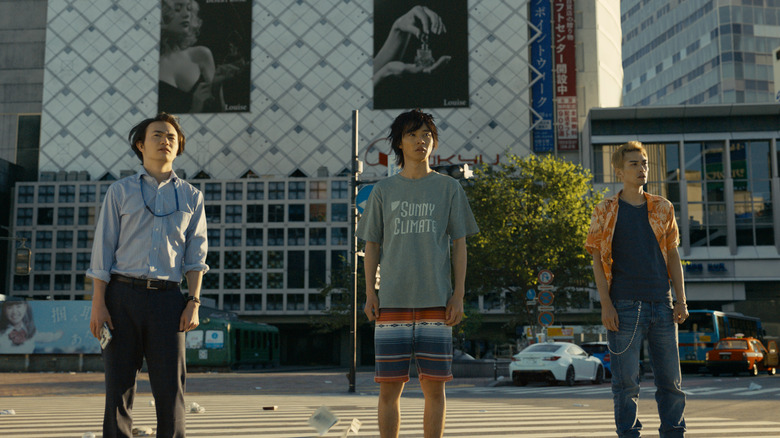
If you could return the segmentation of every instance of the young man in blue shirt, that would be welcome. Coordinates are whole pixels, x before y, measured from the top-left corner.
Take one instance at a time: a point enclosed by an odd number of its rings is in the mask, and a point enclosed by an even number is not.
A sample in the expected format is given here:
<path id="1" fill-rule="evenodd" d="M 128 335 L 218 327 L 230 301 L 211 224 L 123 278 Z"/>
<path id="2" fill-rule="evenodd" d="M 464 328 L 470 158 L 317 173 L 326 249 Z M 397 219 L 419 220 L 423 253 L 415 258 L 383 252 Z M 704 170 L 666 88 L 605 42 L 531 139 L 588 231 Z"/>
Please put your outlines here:
<path id="1" fill-rule="evenodd" d="M 203 196 L 200 191 L 178 177 L 172 169 L 173 160 L 184 152 L 185 138 L 176 116 L 162 113 L 133 127 L 129 136 L 131 147 L 144 165 L 138 173 L 113 183 L 105 195 L 95 233 L 91 262 L 87 275 L 93 279 L 93 294 L 90 327 L 92 334 L 97 338 L 104 323 L 111 329 L 113 338 L 103 352 L 106 387 L 106 400 L 103 429 L 103 438 L 132 437 L 132 411 L 137 376 L 145 356 L 158 419 L 156 436 L 185 438 L 185 412 L 183 396 L 186 372 L 184 341 L 186 332 L 197 327 L 201 279 L 206 270 L 207 238 Z M 190 296 L 184 297 L 179 285 L 185 275 Z"/>

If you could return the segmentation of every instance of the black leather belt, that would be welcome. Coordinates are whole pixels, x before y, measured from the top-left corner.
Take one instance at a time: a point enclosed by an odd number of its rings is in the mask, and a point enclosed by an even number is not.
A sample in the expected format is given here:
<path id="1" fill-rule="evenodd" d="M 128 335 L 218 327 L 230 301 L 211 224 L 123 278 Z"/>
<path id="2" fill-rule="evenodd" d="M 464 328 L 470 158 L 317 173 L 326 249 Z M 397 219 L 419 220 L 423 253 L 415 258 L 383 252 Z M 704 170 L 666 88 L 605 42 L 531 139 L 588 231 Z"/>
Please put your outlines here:
<path id="1" fill-rule="evenodd" d="M 165 280 L 149 279 L 141 279 L 129 277 L 117 274 L 112 274 L 111 279 L 128 284 L 135 289 L 162 290 L 167 290 L 179 287 L 179 283 Z"/>

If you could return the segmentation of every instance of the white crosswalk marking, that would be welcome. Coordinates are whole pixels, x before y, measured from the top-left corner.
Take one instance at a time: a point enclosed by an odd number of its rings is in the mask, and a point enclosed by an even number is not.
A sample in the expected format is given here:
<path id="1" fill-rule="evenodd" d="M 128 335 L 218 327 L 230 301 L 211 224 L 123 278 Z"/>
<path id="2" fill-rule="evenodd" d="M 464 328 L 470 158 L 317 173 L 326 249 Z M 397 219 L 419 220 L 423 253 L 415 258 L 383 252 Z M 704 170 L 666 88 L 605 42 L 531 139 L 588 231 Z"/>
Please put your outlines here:
<path id="1" fill-rule="evenodd" d="M 581 386 L 568 387 L 546 386 L 519 387 L 513 386 L 485 387 L 457 387 L 447 388 L 447 394 L 468 394 L 473 395 L 486 394 L 515 395 L 520 396 L 530 394 L 548 396 L 559 396 L 563 395 L 582 396 L 611 395 L 611 388 L 608 384 L 593 387 Z M 718 387 L 683 387 L 684 392 L 689 396 L 700 398 L 722 394 L 728 394 L 741 397 L 747 397 L 762 394 L 768 394 L 777 393 L 780 397 L 780 387 L 774 388 L 752 389 L 747 385 L 743 387 L 722 389 Z M 651 384 L 641 386 L 640 393 L 643 397 L 648 396 L 652 397 L 656 390 L 655 386 Z"/>
<path id="2" fill-rule="evenodd" d="M 202 414 L 187 413 L 187 435 L 192 438 L 253 437 L 299 438 L 318 436 L 306 421 L 319 406 L 327 405 L 340 420 L 324 437 L 343 437 L 354 417 L 362 422 L 358 437 L 378 436 L 375 396 L 344 395 L 290 396 L 279 398 L 272 396 L 208 395 L 188 395 L 187 402 L 196 402 L 207 410 Z M 447 437 L 469 437 L 482 436 L 496 438 L 521 436 L 535 438 L 614 437 L 613 412 L 579 408 L 551 408 L 505 402 L 476 403 L 472 400 L 451 398 L 448 402 L 446 432 Z M 86 431 L 93 431 L 99 438 L 102 421 L 103 398 L 99 396 L 78 397 L 26 397 L 0 398 L 0 409 L 15 409 L 16 415 L 0 415 L 0 436 L 18 438 L 50 438 L 81 437 Z M 777 436 L 780 422 L 760 421 L 743 421 L 714 417 L 686 418 L 689 436 L 714 437 L 753 436 Z M 423 399 L 403 397 L 402 402 L 402 419 L 401 438 L 422 437 Z M 150 396 L 139 394 L 134 412 L 135 425 L 154 427 L 156 423 L 154 408 L 149 406 Z M 657 436 L 658 422 L 648 418 L 643 436 Z M 267 405 L 278 405 L 278 410 L 262 410 Z"/>

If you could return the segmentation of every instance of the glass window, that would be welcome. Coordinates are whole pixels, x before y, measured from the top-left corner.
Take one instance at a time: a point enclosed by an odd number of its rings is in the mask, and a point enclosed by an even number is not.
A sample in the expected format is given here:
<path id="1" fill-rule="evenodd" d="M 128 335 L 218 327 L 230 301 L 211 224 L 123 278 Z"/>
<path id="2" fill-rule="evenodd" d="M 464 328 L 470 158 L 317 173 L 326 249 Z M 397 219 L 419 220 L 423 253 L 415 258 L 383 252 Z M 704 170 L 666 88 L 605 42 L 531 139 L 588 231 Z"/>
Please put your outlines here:
<path id="1" fill-rule="evenodd" d="M 289 204 L 288 207 L 288 216 L 290 222 L 300 222 L 305 221 L 305 208 L 304 204 Z"/>
<path id="2" fill-rule="evenodd" d="M 204 199 L 207 201 L 212 201 L 221 200 L 221 183 L 206 183 L 205 188 Z"/>
<path id="3" fill-rule="evenodd" d="M 102 203 L 104 199 L 108 189 L 110 185 L 108 184 L 104 184 L 100 185 L 100 202 Z"/>
<path id="4" fill-rule="evenodd" d="M 283 251 L 268 251 L 268 269 L 284 269 L 284 255 Z"/>
<path id="5" fill-rule="evenodd" d="M 72 253 L 57 253 L 55 257 L 55 270 L 59 271 L 63 271 L 67 270 L 68 271 L 72 270 Z"/>
<path id="6" fill-rule="evenodd" d="M 327 213 L 327 204 L 309 204 L 309 222 L 325 222 Z"/>
<path id="7" fill-rule="evenodd" d="M 20 204 L 33 203 L 34 201 L 34 186 L 20 185 L 18 191 L 18 197 L 17 199 Z"/>
<path id="8" fill-rule="evenodd" d="M 37 225 L 53 225 L 54 208 L 49 207 L 44 208 L 38 208 L 38 212 Z"/>
<path id="9" fill-rule="evenodd" d="M 92 279 L 88 277 L 84 274 L 75 274 L 75 281 L 74 290 L 79 291 L 88 291 L 86 290 L 93 291 L 92 283 Z"/>
<path id="10" fill-rule="evenodd" d="M 283 277 L 284 273 L 268 273 L 267 276 L 268 277 L 267 282 L 267 289 L 283 289 L 284 287 Z M 267 309 L 270 310 L 281 310 L 281 306 L 279 309 Z"/>
<path id="11" fill-rule="evenodd" d="M 58 217 L 57 224 L 60 225 L 74 225 L 74 207 L 59 207 L 57 217 Z"/>
<path id="12" fill-rule="evenodd" d="M 54 290 L 71 290 L 71 275 L 67 274 L 54 274 Z"/>
<path id="13" fill-rule="evenodd" d="M 220 267 L 220 252 L 216 251 L 210 251 L 207 253 L 206 264 L 209 266 L 210 270 L 215 269 L 219 269 Z"/>
<path id="14" fill-rule="evenodd" d="M 318 246 L 322 245 L 326 245 L 326 228 L 309 228 L 309 245 Z"/>
<path id="15" fill-rule="evenodd" d="M 59 188 L 59 203 L 71 203 L 75 202 L 75 185 L 61 185 Z"/>
<path id="16" fill-rule="evenodd" d="M 344 269 L 348 263 L 347 258 L 347 250 L 336 250 L 331 252 L 331 272 L 335 272 L 339 270 Z"/>
<path id="17" fill-rule="evenodd" d="M 56 246 L 57 248 L 66 249 L 73 247 L 73 231 L 67 230 L 58 230 L 57 233 L 57 241 Z"/>
<path id="18" fill-rule="evenodd" d="M 258 293 L 254 294 L 250 293 L 244 294 L 245 302 L 244 309 L 247 311 L 259 311 L 263 310 L 263 302 L 262 304 L 263 295 Z M 262 274 L 247 274 L 247 289 L 262 289 Z M 252 282 L 253 286 L 249 286 L 250 282 L 249 277 L 251 275 L 259 275 L 259 282 L 254 278 Z"/>
<path id="19" fill-rule="evenodd" d="M 768 141 L 732 142 L 731 149 L 732 175 L 734 179 L 734 198 L 737 245 L 743 246 L 756 245 L 774 245 L 773 216 L 771 185 L 771 163 L 770 146 Z"/>
<path id="20" fill-rule="evenodd" d="M 320 288 L 325 286 L 326 282 L 326 251 L 322 250 L 315 251 L 309 251 L 309 288 Z"/>
<path id="21" fill-rule="evenodd" d="M 43 186 L 39 186 L 38 195 L 38 203 L 54 203 L 54 195 L 55 191 L 54 186 L 48 185 Z"/>
<path id="22" fill-rule="evenodd" d="M 96 185 L 81 185 L 79 189 L 79 202 L 95 202 L 96 196 Z"/>
<path id="23" fill-rule="evenodd" d="M 288 187 L 288 199 L 305 199 L 305 182 L 299 181 L 290 181 Z"/>
<path id="24" fill-rule="evenodd" d="M 284 193 L 285 191 L 285 182 L 269 182 L 269 199 L 274 200 L 278 200 L 285 199 Z"/>
<path id="25" fill-rule="evenodd" d="M 221 230 L 217 229 L 209 228 L 207 230 L 208 248 L 218 247 L 222 246 L 221 245 L 220 239 L 221 237 Z"/>
<path id="26" fill-rule="evenodd" d="M 33 269 L 36 271 L 47 271 L 51 270 L 51 253 L 36 253 L 34 256 L 34 262 Z"/>
<path id="27" fill-rule="evenodd" d="M 272 228 L 268 230 L 268 246 L 284 246 L 284 228 Z"/>
<path id="28" fill-rule="evenodd" d="M 332 181 L 331 188 L 331 195 L 333 199 L 348 199 L 348 181 Z"/>
<path id="29" fill-rule="evenodd" d="M 309 184 L 309 199 L 327 199 L 327 181 L 311 181 Z"/>
<path id="30" fill-rule="evenodd" d="M 263 269 L 263 251 L 246 251 L 246 258 L 245 269 Z"/>
<path id="31" fill-rule="evenodd" d="M 209 271 L 203 276 L 202 285 L 202 289 L 214 290 L 219 289 L 219 273 Z"/>
<path id="32" fill-rule="evenodd" d="M 223 294 L 223 310 L 234 311 L 240 311 L 240 302 L 241 294 Z M 229 288 L 232 289 L 239 289 L 237 288 Z"/>
<path id="33" fill-rule="evenodd" d="M 51 275 L 43 275 L 39 274 L 33 276 L 33 286 L 34 290 L 51 290 Z"/>
<path id="34" fill-rule="evenodd" d="M 242 223 L 242 205 L 227 205 L 225 215 L 225 223 Z"/>
<path id="35" fill-rule="evenodd" d="M 305 297 L 304 294 L 287 294 L 287 300 L 286 311 L 304 311 L 304 301 Z"/>
<path id="36" fill-rule="evenodd" d="M 247 200 L 262 200 L 265 198 L 264 193 L 264 182 L 248 182 L 247 185 Z"/>
<path id="37" fill-rule="evenodd" d="M 78 225 L 95 225 L 95 214 L 96 210 L 95 207 L 79 207 L 79 214 Z"/>
<path id="38" fill-rule="evenodd" d="M 285 210 L 283 204 L 269 204 L 268 207 L 268 222 L 285 222 Z"/>
<path id="39" fill-rule="evenodd" d="M 77 248 L 92 248 L 93 244 L 94 234 L 94 230 L 79 230 L 77 236 Z"/>
<path id="40" fill-rule="evenodd" d="M 346 245 L 348 240 L 347 235 L 347 228 L 331 228 L 331 245 Z"/>
<path id="41" fill-rule="evenodd" d="M 30 276 L 22 276 L 14 275 L 14 282 L 13 287 L 14 291 L 25 291 L 30 289 L 29 280 Z"/>
<path id="42" fill-rule="evenodd" d="M 335 203 L 331 205 L 331 222 L 347 222 L 347 204 Z"/>
<path id="43" fill-rule="evenodd" d="M 305 235 L 305 228 L 289 228 L 287 232 L 288 233 L 288 237 L 287 241 L 289 246 L 301 246 L 306 244 Z"/>
<path id="44" fill-rule="evenodd" d="M 287 271 L 287 287 L 293 289 L 300 289 L 305 287 L 305 251 L 288 251 L 287 258 L 288 256 Z"/>
<path id="45" fill-rule="evenodd" d="M 241 289 L 241 273 L 231 272 L 223 273 L 223 285 L 224 289 Z"/>
<path id="46" fill-rule="evenodd" d="M 238 247 L 242 246 L 242 229 L 225 229 L 225 235 L 224 246 L 229 247 Z"/>
<path id="47" fill-rule="evenodd" d="M 241 251 L 224 251 L 224 269 L 241 269 Z"/>
<path id="48" fill-rule="evenodd" d="M 80 253 L 76 253 L 76 271 L 85 271 L 89 268 L 91 255 L 90 253 L 78 252 Z"/>
<path id="49" fill-rule="evenodd" d="M 36 231 L 36 241 L 35 248 L 52 248 L 52 231 Z"/>
<path id="50" fill-rule="evenodd" d="M 247 206 L 247 223 L 262 223 L 264 216 L 264 209 L 262 204 L 251 204 Z"/>
<path id="51" fill-rule="evenodd" d="M 247 231 L 247 237 L 246 246 L 263 246 L 263 228 L 248 228 Z"/>
<path id="52" fill-rule="evenodd" d="M 326 301 L 324 296 L 320 294 L 308 294 L 308 309 L 311 310 L 320 311 L 325 310 Z"/>
<path id="53" fill-rule="evenodd" d="M 206 215 L 207 223 L 212 223 L 216 224 L 221 223 L 221 205 L 205 205 L 204 210 Z"/>
<path id="54" fill-rule="evenodd" d="M 243 183 L 239 182 L 233 182 L 231 183 L 226 183 L 226 200 L 243 200 Z"/>
<path id="55" fill-rule="evenodd" d="M 723 158 L 724 146 L 723 142 L 704 142 L 702 143 L 685 143 L 685 170 L 688 181 L 687 189 L 688 195 L 688 210 L 690 233 L 690 243 L 692 247 L 705 246 L 727 246 L 726 209 L 724 189 L 724 167 Z"/>
<path id="56" fill-rule="evenodd" d="M 266 297 L 266 310 L 273 311 L 279 311 L 283 310 L 283 302 L 284 296 L 281 294 L 268 294 Z M 270 283 L 269 286 L 270 289 Z"/>
<path id="57" fill-rule="evenodd" d="M 17 223 L 16 221 L 17 226 L 31 226 L 33 223 L 33 208 L 18 208 L 17 213 Z"/>

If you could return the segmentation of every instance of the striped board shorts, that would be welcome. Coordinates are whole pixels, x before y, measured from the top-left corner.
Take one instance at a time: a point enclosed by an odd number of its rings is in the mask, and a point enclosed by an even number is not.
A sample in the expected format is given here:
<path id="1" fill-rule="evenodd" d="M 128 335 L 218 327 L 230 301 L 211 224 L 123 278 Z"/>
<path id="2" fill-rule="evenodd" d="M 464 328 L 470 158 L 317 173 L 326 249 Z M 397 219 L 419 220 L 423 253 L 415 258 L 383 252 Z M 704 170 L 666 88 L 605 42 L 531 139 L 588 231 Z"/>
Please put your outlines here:
<path id="1" fill-rule="evenodd" d="M 445 325 L 445 307 L 416 309 L 408 308 L 382 308 L 375 327 L 376 382 L 408 382 L 411 359 L 414 354 L 419 380 L 449 381 L 453 379 L 451 370 L 452 364 L 452 327 Z"/>

